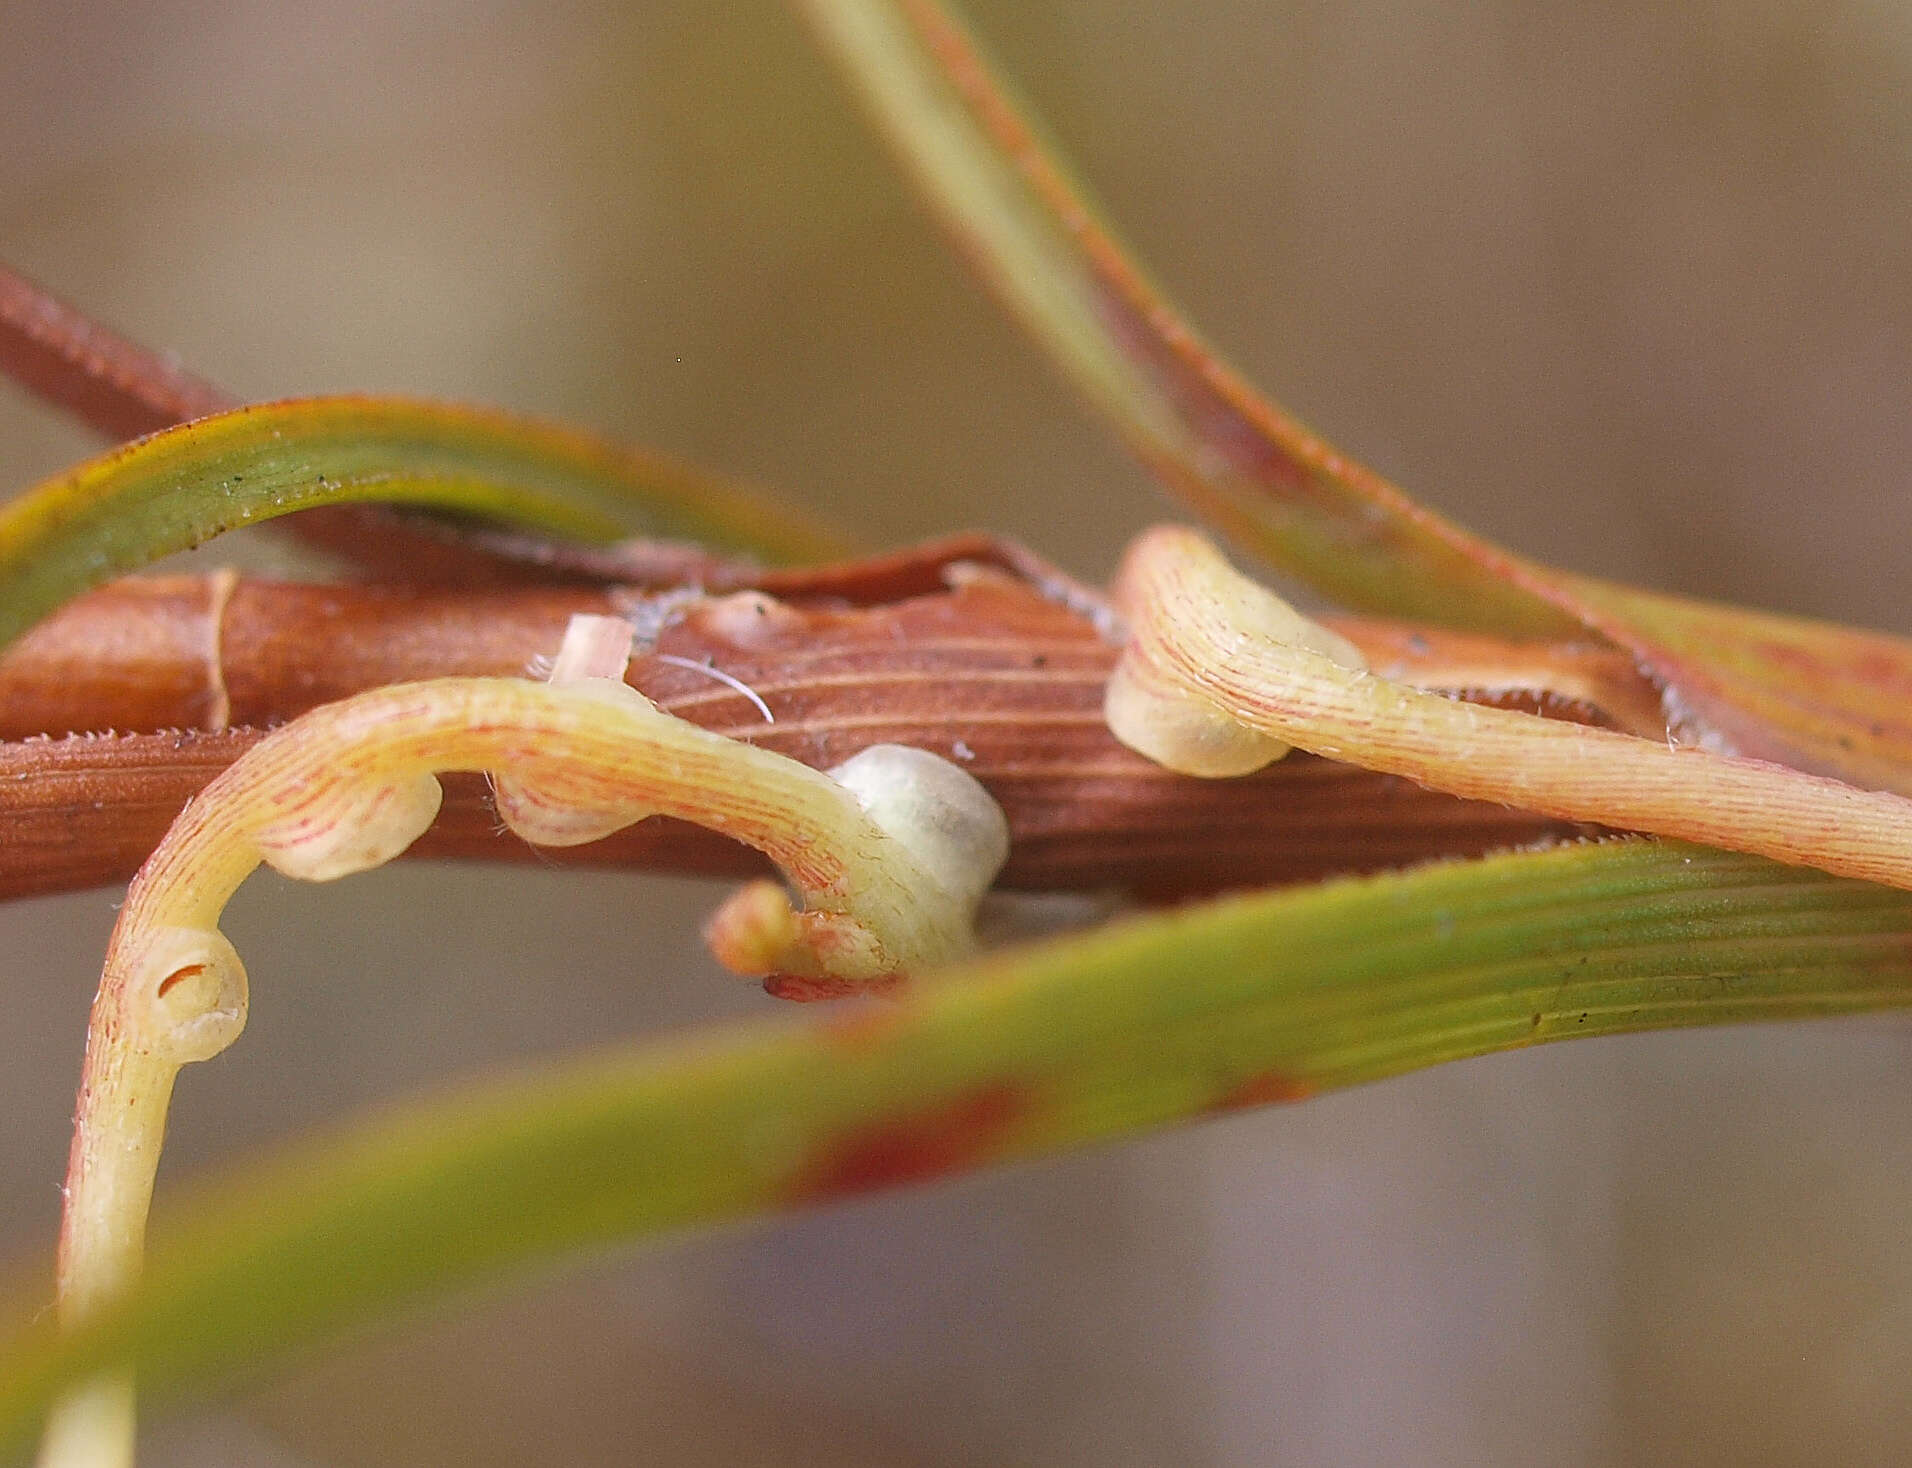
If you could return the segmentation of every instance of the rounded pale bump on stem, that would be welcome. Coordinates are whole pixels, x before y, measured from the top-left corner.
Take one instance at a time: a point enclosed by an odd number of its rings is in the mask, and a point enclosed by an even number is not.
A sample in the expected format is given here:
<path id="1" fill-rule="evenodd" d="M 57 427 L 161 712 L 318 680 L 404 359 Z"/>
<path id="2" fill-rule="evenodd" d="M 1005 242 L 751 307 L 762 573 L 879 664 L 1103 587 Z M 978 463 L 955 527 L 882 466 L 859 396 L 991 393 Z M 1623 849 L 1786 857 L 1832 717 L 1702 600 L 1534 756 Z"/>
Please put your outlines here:
<path id="1" fill-rule="evenodd" d="M 1112 733 L 1121 743 L 1170 770 L 1203 778 L 1230 778 L 1250 774 L 1288 754 L 1291 744 L 1250 724 L 1153 658 L 1148 640 L 1134 637 L 1106 687 L 1104 713 Z M 1275 594 L 1243 578 L 1236 578 L 1228 608 L 1236 635 L 1244 645 L 1258 640 L 1305 648 L 1351 671 L 1366 671 L 1365 655 L 1349 639 L 1303 616 Z M 1125 572 L 1116 579 L 1115 603 L 1131 623 L 1150 609 L 1126 605 L 1123 596 L 1135 578 Z"/>
<path id="2" fill-rule="evenodd" d="M 1104 692 L 1104 717 L 1114 737 L 1135 752 L 1176 773 L 1203 778 L 1230 778 L 1248 775 L 1284 757 L 1292 746 L 1248 726 L 1212 700 L 1161 673 L 1140 653 L 1124 657 L 1110 676 Z"/>
<path id="3" fill-rule="evenodd" d="M 257 825 L 253 837 L 263 860 L 284 875 L 301 881 L 324 882 L 375 869 L 398 857 L 432 825 L 442 804 L 442 786 L 430 773 L 414 773 L 387 780 L 350 782 L 315 777 L 311 785 L 295 794 L 292 808 Z"/>
<path id="4" fill-rule="evenodd" d="M 660 811 L 661 805 L 635 790 L 617 767 L 582 761 L 574 763 L 546 762 L 531 770 L 500 769 L 492 774 L 493 805 L 502 823 L 532 845 L 571 846 L 598 840 Z M 606 715 L 629 723 L 636 738 L 646 729 L 663 738 L 692 730 L 690 726 L 661 710 L 640 692 L 608 677 L 593 675 L 578 677 L 561 684 L 554 673 L 553 682 L 576 707 L 599 706 Z M 714 749 L 729 741 L 695 730 L 697 737 L 714 741 Z M 672 812 L 697 821 L 696 810 Z M 723 825 L 715 812 L 705 824 Z"/>
<path id="5" fill-rule="evenodd" d="M 1411 779 L 1430 789 L 1562 819 L 1679 838 L 1912 891 L 1912 800 L 1761 761 L 1460 701 L 1351 668 L 1317 637 L 1300 634 L 1274 594 L 1241 576 L 1200 534 L 1168 526 L 1138 536 L 1125 557 L 1114 594 L 1130 621 L 1130 633 L 1105 708 L 1112 730 L 1124 743 L 1163 763 L 1195 774 L 1217 715 L 1254 734 L 1364 768 Z"/>
<path id="6" fill-rule="evenodd" d="M 913 854 L 925 874 L 960 915 L 965 934 L 973 921 L 975 908 L 1007 858 L 1010 843 L 1008 823 L 999 805 L 973 776 L 949 761 L 917 747 L 879 743 L 828 771 L 830 776 L 852 792 L 871 819 Z"/>
<path id="7" fill-rule="evenodd" d="M 775 883 L 752 883 L 731 896 L 707 924 L 706 939 L 715 957 L 735 972 L 753 976 L 771 973 L 859 981 L 887 980 L 962 957 L 974 947 L 976 908 L 1009 854 L 1008 823 L 1000 807 L 972 775 L 936 755 L 912 746 L 874 745 L 828 772 L 828 777 L 849 793 L 879 834 L 886 862 L 907 874 L 905 907 L 893 908 L 870 893 L 857 920 L 838 910 L 796 910 Z"/>
<path id="8" fill-rule="evenodd" d="M 122 956 L 126 967 L 125 1002 L 129 1032 L 141 1035 L 153 1053 L 174 1068 L 213 1057 L 233 1043 L 245 1026 L 248 1000 L 247 974 L 231 942 L 220 931 L 166 926 L 141 933 L 132 952 Z"/>
<path id="9" fill-rule="evenodd" d="M 604 799 L 601 792 L 579 788 L 580 783 L 498 775 L 492 778 L 493 806 L 501 822 L 527 843 L 538 846 L 569 847 L 601 840 L 655 813 L 655 809 L 643 803 L 620 799 Z"/>

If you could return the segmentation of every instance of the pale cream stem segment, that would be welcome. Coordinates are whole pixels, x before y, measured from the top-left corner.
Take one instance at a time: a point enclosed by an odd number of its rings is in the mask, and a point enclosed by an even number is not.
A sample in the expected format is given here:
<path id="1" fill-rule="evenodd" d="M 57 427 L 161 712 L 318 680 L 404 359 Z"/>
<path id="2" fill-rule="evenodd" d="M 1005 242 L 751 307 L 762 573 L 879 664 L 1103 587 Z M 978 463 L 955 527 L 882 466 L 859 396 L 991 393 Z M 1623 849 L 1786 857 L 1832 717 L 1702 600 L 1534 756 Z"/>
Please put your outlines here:
<path id="1" fill-rule="evenodd" d="M 440 804 L 439 772 L 482 771 L 494 776 L 501 817 L 534 843 L 587 841 L 656 812 L 702 824 L 760 849 L 782 868 L 805 906 L 791 913 L 783 943 L 757 954 L 769 963 L 858 983 L 950 961 L 972 947 L 974 908 L 1007 854 L 1007 825 L 997 805 L 968 774 L 921 751 L 878 748 L 858 757 L 888 780 L 840 779 L 669 716 L 620 680 L 630 646 L 630 626 L 592 617 L 568 633 L 552 685 L 514 679 L 449 679 L 385 688 L 315 710 L 268 737 L 194 798 L 133 882 L 113 935 L 91 1018 L 66 1190 L 58 1275 L 61 1321 L 76 1324 L 135 1283 L 173 1080 L 182 1064 L 215 1056 L 243 1029 L 248 1001 L 245 969 L 217 925 L 232 894 L 261 861 L 299 879 L 326 880 L 378 866 L 402 852 L 431 824 Z M 64 1402 L 48 1426 L 43 1468 L 114 1468 L 131 1461 L 133 1414 L 129 1380 L 97 1381 Z"/>
<path id="2" fill-rule="evenodd" d="M 1432 789 L 1572 820 L 1670 836 L 1912 891 L 1912 801 L 1767 763 L 1459 701 L 1376 677 L 1322 639 L 1273 593 L 1242 576 L 1203 538 L 1188 529 L 1158 527 L 1131 545 L 1115 588 L 1116 603 L 1129 619 L 1131 638 L 1108 688 L 1104 712 L 1117 739 L 1169 768 L 1200 776 L 1245 774 L 1293 746 L 1365 768 L 1404 776 Z"/>

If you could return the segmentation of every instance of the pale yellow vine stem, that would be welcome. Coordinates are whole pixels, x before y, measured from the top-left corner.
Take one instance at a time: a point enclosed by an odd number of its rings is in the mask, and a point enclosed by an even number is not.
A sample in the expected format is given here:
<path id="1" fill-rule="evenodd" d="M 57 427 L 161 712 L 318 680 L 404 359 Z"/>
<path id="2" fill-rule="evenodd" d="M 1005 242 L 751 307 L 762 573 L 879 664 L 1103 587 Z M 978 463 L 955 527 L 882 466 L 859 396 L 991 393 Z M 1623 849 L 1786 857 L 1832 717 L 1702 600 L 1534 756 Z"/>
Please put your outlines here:
<path id="1" fill-rule="evenodd" d="M 631 628 L 610 618 L 576 618 L 554 662 L 554 681 L 451 679 L 385 688 L 313 711 L 264 740 L 191 803 L 133 882 L 110 944 L 91 1020 L 68 1176 L 58 1275 L 61 1320 L 78 1323 L 135 1281 L 173 1080 L 182 1064 L 215 1056 L 241 1032 L 247 1011 L 247 975 L 217 924 L 231 895 L 261 861 L 299 879 L 327 880 L 378 866 L 400 853 L 430 825 L 440 804 L 440 771 L 491 773 L 501 818 L 527 840 L 548 845 L 590 841 L 655 813 L 710 826 L 764 851 L 785 873 L 804 903 L 800 912 L 774 884 L 754 884 L 739 895 L 754 916 L 750 942 L 720 951 L 728 961 L 860 983 L 952 960 L 971 947 L 975 906 L 1008 852 L 1002 811 L 968 774 L 922 751 L 879 745 L 829 775 L 668 716 L 622 681 Z M 41 1464 L 61 1468 L 109 1468 L 130 1462 L 133 1418 L 130 1382 L 108 1380 L 68 1399 L 50 1424 Z"/>
<path id="2" fill-rule="evenodd" d="M 1271 592 L 1237 573 L 1208 542 L 1189 529 L 1157 528 L 1131 545 L 1114 592 L 1130 623 L 1130 641 L 1109 686 L 1105 708 L 1110 727 L 1124 743 L 1174 770 L 1212 776 L 1243 774 L 1281 755 L 1289 745 L 1374 770 L 1405 776 L 1433 789 L 1564 818 L 1671 836 L 1912 891 L 1912 801 L 1759 761 L 1457 701 L 1366 673 L 1351 649 L 1299 616 Z"/>

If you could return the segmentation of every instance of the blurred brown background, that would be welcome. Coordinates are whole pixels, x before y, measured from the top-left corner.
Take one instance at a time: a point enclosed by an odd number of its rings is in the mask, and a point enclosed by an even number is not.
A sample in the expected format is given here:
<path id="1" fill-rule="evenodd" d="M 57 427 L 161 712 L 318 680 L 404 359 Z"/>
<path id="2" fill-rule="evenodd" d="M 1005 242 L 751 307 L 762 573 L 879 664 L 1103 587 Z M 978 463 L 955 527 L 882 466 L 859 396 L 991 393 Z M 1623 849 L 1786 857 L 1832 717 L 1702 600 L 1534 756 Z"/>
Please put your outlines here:
<path id="1" fill-rule="evenodd" d="M 151 1428 L 148 1464 L 1323 1464 L 1894 1463 L 1912 1455 L 1912 1068 L 1903 1027 L 1861 1022 L 1577 1045 L 1490 1060 L 1048 1164 L 633 1253 L 324 1354 L 251 1394 Z M 1912 321 L 1912 11 L 1877 0 L 1723 0 L 1432 7 L 1364 0 L 1133 6 L 972 0 L 968 11 L 1167 286 L 1252 377 L 1433 504 L 1522 549 L 1595 573 L 1912 632 L 1904 585 Z M 367 387 L 490 399 L 582 422 L 789 489 L 891 541 L 972 524 L 1007 531 L 1093 576 L 1164 505 L 953 265 L 792 18 L 769 0 L 706 4 L 0 0 L 0 256 L 246 395 Z M 168 1175 L 454 1073 L 765 1004 L 714 975 L 691 935 L 714 890 L 687 882 L 406 868 L 315 891 L 259 878 L 231 917 L 257 996 L 245 1040 L 181 1082 Z M 3 912 L 0 1253 L 31 1253 L 51 1240 L 84 1016 L 117 895 L 102 892 Z M 21 488 L 94 446 L 16 394 L 0 393 L 0 477 Z"/>

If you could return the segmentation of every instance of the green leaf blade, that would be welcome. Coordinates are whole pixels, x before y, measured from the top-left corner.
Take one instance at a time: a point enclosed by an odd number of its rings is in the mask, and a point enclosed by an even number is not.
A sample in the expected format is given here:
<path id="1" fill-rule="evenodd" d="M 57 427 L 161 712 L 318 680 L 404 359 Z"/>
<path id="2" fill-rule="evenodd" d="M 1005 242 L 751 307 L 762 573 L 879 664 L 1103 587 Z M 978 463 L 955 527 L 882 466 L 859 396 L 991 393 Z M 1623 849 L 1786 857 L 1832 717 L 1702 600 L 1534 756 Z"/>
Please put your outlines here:
<path id="1" fill-rule="evenodd" d="M 660 458 L 612 446 L 587 435 L 494 411 L 401 398 L 342 396 L 261 404 L 205 418 L 138 440 L 14 498 L 0 512 L 0 646 L 72 595 L 233 528 L 320 505 L 372 501 L 458 511 L 581 540 L 603 542 L 629 535 L 685 537 L 783 560 L 823 559 L 845 553 L 847 541 L 769 500 Z"/>
<path id="2" fill-rule="evenodd" d="M 1849 1013 L 1912 1003 L 1912 896 L 1705 849 L 1629 840 L 1510 855 L 1189 908 L 990 958 L 927 982 L 898 1004 L 788 1018 L 562 1063 L 403 1111 L 277 1161 L 158 1215 L 144 1289 L 136 1298 L 65 1342 L 29 1329 L 0 1358 L 0 1443 L 18 1451 L 59 1388 L 114 1360 L 135 1359 L 151 1400 L 196 1396 L 279 1353 L 380 1313 L 584 1248 L 936 1177 L 1273 1100 L 1291 1100 L 1436 1063 L 1545 1041 L 1652 1028 Z"/>
<path id="3" fill-rule="evenodd" d="M 1521 637 L 1572 635 L 1573 620 L 1513 576 L 1513 557 L 1417 505 L 1377 474 L 1335 450 L 1230 369 L 1147 278 L 951 12 L 932 0 L 799 0 L 804 10 L 967 259 L 1072 381 L 1119 429 L 1135 451 L 1186 500 L 1236 540 L 1347 607 Z"/>

